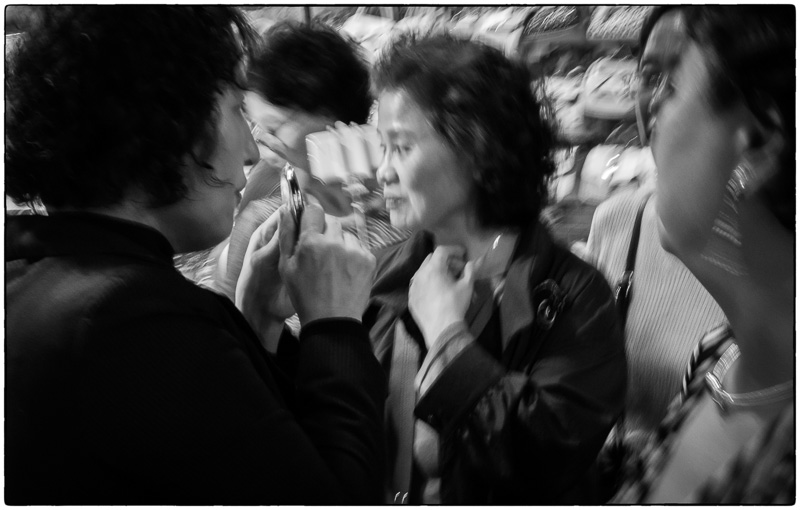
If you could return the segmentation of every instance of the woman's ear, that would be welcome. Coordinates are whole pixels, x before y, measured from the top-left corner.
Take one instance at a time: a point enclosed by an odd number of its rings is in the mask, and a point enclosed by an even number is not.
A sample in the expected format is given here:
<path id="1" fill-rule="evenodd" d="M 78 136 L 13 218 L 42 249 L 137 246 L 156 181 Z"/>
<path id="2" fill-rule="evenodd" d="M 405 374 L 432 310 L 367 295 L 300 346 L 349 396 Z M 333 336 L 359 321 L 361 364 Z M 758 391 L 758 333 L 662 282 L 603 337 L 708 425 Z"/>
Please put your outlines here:
<path id="1" fill-rule="evenodd" d="M 742 160 L 740 164 L 746 167 L 750 176 L 745 194 L 750 195 L 760 189 L 762 185 L 778 172 L 782 154 L 786 144 L 785 132 L 783 120 L 775 107 L 771 107 L 758 117 L 751 113 L 749 121 L 741 133 L 740 141 L 742 150 Z"/>

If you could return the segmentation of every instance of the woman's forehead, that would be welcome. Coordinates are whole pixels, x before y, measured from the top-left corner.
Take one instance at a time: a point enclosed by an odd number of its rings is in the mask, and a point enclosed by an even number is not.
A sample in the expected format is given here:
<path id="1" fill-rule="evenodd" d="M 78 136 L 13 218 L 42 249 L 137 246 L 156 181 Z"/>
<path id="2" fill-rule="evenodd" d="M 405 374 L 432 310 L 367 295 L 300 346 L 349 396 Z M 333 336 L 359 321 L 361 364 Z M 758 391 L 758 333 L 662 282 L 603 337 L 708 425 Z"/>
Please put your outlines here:
<path id="1" fill-rule="evenodd" d="M 397 132 L 402 131 L 411 131 L 416 132 L 425 131 L 427 127 L 432 127 L 427 114 L 420 106 L 407 92 L 401 90 L 383 91 L 379 97 L 378 118 L 378 122 L 382 130 Z"/>

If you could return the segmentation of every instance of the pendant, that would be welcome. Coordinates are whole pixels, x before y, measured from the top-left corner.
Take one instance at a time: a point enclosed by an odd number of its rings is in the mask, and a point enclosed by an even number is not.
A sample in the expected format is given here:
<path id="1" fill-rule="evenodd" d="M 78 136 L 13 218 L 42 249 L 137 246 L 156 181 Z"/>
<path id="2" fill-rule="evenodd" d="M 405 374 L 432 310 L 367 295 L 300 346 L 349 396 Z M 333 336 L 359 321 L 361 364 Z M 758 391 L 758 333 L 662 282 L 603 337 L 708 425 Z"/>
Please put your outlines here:
<path id="1" fill-rule="evenodd" d="M 720 381 L 713 373 L 707 373 L 705 379 L 710 391 L 711 398 L 720 409 L 723 414 L 727 414 L 730 408 L 733 403 L 728 394 L 723 389 Z"/>

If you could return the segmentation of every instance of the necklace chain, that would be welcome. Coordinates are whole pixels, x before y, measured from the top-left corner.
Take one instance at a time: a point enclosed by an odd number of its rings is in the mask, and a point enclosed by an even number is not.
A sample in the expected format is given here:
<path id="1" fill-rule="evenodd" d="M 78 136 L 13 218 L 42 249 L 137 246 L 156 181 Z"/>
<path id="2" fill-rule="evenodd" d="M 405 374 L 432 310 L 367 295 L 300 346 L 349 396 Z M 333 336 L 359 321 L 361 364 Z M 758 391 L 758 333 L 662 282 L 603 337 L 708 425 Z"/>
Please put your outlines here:
<path id="1" fill-rule="evenodd" d="M 494 239 L 492 243 L 485 251 L 477 260 L 483 262 L 486 258 L 491 252 L 495 251 L 501 239 L 506 232 L 505 230 L 497 235 Z"/>
<path id="2" fill-rule="evenodd" d="M 731 408 L 739 408 L 765 405 L 785 400 L 793 395 L 794 381 L 790 380 L 764 389 L 745 393 L 733 394 L 724 390 L 722 383 L 727 372 L 731 366 L 739 357 L 741 353 L 737 345 L 733 343 L 723 354 L 712 370 L 706 376 L 706 382 L 711 392 L 712 399 L 720 407 L 723 412 L 727 411 Z"/>

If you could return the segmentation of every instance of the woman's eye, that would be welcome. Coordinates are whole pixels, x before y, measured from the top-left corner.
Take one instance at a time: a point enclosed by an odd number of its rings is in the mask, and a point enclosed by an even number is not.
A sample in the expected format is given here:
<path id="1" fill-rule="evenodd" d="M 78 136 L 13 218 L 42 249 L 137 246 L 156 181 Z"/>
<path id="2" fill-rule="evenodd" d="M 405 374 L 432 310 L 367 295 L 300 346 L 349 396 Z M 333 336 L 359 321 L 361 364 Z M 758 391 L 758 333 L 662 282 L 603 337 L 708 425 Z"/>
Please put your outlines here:
<path id="1" fill-rule="evenodd" d="M 661 79 L 661 73 L 648 71 L 642 71 L 640 75 L 640 83 L 642 87 L 648 90 L 654 90 L 658 86 Z"/>

